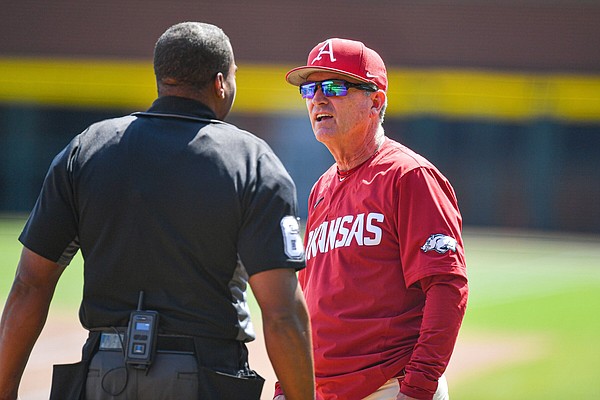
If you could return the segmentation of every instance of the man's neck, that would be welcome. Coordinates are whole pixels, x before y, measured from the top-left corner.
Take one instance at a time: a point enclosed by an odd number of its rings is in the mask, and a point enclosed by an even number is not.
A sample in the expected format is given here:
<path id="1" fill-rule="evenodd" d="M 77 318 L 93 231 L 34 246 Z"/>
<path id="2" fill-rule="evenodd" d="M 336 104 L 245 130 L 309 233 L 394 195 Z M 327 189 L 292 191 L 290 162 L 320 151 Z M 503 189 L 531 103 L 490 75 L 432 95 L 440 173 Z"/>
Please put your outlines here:
<path id="1" fill-rule="evenodd" d="M 380 124 L 375 133 L 367 138 L 365 143 L 362 143 L 354 148 L 348 148 L 341 150 L 330 149 L 330 150 L 336 162 L 339 171 L 348 171 L 360 165 L 376 154 L 381 147 L 385 139 L 383 127 Z"/>

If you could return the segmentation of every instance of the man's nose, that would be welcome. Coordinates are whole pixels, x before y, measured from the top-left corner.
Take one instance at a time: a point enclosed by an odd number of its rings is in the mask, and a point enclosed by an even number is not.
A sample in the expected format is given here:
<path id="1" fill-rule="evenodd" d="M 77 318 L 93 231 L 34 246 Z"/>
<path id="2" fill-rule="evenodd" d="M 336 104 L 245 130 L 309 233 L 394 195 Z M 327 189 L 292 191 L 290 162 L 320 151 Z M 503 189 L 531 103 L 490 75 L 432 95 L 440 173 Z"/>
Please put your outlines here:
<path id="1" fill-rule="evenodd" d="M 314 102 L 319 103 L 321 103 L 328 100 L 327 96 L 325 96 L 321 86 L 319 84 L 315 91 L 315 93 L 312 99 L 310 99 Z"/>

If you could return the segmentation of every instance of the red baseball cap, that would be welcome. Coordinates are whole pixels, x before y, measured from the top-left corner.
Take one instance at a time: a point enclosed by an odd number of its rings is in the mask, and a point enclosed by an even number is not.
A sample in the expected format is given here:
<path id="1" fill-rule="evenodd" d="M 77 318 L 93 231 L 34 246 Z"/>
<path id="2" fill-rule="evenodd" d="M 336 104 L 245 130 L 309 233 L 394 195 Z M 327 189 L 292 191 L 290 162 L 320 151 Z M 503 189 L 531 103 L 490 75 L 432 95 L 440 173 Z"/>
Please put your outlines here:
<path id="1" fill-rule="evenodd" d="M 307 65 L 295 68 L 289 71 L 286 75 L 286 81 L 292 84 L 298 86 L 307 81 L 309 75 L 315 72 L 332 72 L 351 77 L 363 82 L 376 84 L 379 89 L 386 91 L 388 85 L 386 68 L 384 62 L 377 52 L 365 46 L 362 42 L 347 39 L 331 38 L 320 43 L 312 49 L 308 56 Z"/>

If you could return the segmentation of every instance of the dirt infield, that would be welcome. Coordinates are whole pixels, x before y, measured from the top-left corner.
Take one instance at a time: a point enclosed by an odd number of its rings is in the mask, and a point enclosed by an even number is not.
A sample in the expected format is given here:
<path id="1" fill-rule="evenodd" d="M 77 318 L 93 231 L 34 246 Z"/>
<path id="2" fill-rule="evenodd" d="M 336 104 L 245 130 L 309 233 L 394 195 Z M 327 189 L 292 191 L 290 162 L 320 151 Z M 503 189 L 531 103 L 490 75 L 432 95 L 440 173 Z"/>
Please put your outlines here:
<path id="1" fill-rule="evenodd" d="M 64 315 L 51 313 L 47 323 L 33 351 L 22 381 L 20 392 L 20 400 L 48 400 L 53 364 L 78 362 L 80 355 L 80 349 L 86 337 L 86 333 L 79 324 L 75 315 Z M 450 385 L 459 381 L 468 379 L 498 366 L 525 361 L 540 356 L 545 350 L 542 340 L 532 337 L 510 337 L 485 334 L 474 336 L 460 336 L 453 357 L 446 374 Z M 276 379 L 265 351 L 263 337 L 257 325 L 257 340 L 249 344 L 251 367 L 259 372 L 266 380 L 261 400 L 268 400 L 272 398 L 274 383 Z"/>

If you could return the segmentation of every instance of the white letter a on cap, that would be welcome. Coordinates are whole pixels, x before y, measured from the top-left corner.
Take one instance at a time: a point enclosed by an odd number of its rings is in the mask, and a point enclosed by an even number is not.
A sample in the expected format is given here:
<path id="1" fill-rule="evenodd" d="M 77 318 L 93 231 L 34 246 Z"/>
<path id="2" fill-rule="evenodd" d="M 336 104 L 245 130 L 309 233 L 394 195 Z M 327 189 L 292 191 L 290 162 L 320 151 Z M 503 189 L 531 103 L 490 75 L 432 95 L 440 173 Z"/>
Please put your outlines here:
<path id="1" fill-rule="evenodd" d="M 331 62 L 335 62 L 336 60 L 334 56 L 333 51 L 331 40 L 327 40 L 323 46 L 319 49 L 319 53 L 318 54 L 313 60 L 311 63 L 312 64 L 316 61 L 323 59 L 320 57 L 324 54 L 328 54 Z"/>

